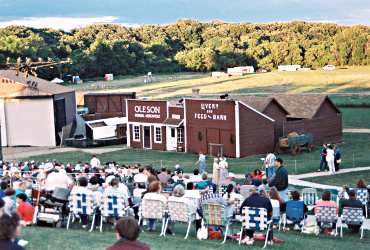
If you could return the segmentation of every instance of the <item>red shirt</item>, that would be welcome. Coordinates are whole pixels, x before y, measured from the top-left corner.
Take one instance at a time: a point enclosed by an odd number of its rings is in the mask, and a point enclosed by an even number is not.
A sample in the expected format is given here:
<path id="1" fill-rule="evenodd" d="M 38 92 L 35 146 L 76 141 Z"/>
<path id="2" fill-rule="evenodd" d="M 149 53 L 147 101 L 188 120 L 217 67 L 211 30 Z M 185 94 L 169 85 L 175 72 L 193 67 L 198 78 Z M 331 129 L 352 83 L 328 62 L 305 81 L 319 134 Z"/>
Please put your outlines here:
<path id="1" fill-rule="evenodd" d="M 137 240 L 136 241 L 124 240 L 120 240 L 113 245 L 107 248 L 106 250 L 150 250 L 150 247 L 143 243 Z"/>
<path id="2" fill-rule="evenodd" d="M 32 222 L 33 220 L 34 210 L 33 206 L 29 203 L 21 201 L 19 203 L 18 201 L 17 213 L 23 221 L 28 222 Z"/>

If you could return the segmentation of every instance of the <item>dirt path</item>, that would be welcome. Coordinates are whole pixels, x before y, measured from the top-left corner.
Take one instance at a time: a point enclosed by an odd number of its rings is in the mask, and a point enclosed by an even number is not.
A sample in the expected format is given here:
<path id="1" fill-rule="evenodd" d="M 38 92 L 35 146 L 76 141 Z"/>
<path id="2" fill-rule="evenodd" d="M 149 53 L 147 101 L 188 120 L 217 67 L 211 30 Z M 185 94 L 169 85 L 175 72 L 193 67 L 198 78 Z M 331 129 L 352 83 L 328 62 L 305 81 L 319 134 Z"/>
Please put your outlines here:
<path id="1" fill-rule="evenodd" d="M 370 133 L 370 129 L 366 128 L 346 128 L 342 130 L 344 131 L 342 132 L 347 133 Z"/>

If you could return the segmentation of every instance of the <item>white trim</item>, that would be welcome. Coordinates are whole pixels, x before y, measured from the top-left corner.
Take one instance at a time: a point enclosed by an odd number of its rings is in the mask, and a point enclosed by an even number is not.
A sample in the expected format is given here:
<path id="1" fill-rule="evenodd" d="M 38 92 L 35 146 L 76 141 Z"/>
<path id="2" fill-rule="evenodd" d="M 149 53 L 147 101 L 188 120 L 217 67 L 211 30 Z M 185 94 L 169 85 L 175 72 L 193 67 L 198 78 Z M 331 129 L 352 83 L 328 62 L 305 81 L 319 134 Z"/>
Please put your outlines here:
<path id="1" fill-rule="evenodd" d="M 187 140 L 188 134 L 186 120 L 186 100 L 188 100 L 184 98 L 183 101 L 183 108 L 184 112 L 183 110 L 184 120 L 183 118 L 184 126 L 183 134 L 184 140 L 184 151 L 187 152 L 188 152 L 187 144 Z"/>
<path id="2" fill-rule="evenodd" d="M 126 107 L 125 106 L 126 112 L 127 121 L 126 125 L 127 123 L 126 128 L 126 136 L 127 140 L 126 138 L 127 147 L 130 148 L 131 146 L 131 139 L 130 126 L 128 122 L 128 101 L 129 100 L 125 99 Z"/>
<path id="3" fill-rule="evenodd" d="M 161 144 L 162 142 L 162 127 L 160 126 L 154 126 L 154 143 L 156 143 Z M 160 130 L 160 141 L 157 141 L 157 136 L 156 131 L 158 127 Z"/>
<path id="4" fill-rule="evenodd" d="M 250 106 L 241 101 L 236 101 L 238 102 L 245 106 L 246 107 L 262 116 L 267 119 L 273 122 L 275 122 L 275 120 L 268 116 L 262 113 Z"/>
<path id="5" fill-rule="evenodd" d="M 161 123 L 156 123 L 140 122 L 128 122 L 127 124 L 141 125 L 150 126 L 166 126 L 165 124 Z"/>
<path id="6" fill-rule="evenodd" d="M 142 131 L 141 131 L 143 136 L 142 137 L 142 148 L 145 149 L 152 149 L 152 126 L 148 125 L 143 125 L 142 127 Z M 144 127 L 149 127 L 149 136 L 150 144 L 149 148 L 145 147 L 145 136 Z"/>
<path id="7" fill-rule="evenodd" d="M 140 142 L 141 136 L 141 132 L 140 125 L 133 125 L 132 128 L 132 135 L 133 141 L 138 142 Z M 139 139 L 136 139 L 135 136 L 135 127 L 138 127 L 139 131 Z"/>
<path id="8" fill-rule="evenodd" d="M 236 142 L 236 158 L 240 158 L 240 129 L 239 112 L 239 102 L 236 101 L 235 110 L 235 130 L 236 136 L 235 134 Z"/>

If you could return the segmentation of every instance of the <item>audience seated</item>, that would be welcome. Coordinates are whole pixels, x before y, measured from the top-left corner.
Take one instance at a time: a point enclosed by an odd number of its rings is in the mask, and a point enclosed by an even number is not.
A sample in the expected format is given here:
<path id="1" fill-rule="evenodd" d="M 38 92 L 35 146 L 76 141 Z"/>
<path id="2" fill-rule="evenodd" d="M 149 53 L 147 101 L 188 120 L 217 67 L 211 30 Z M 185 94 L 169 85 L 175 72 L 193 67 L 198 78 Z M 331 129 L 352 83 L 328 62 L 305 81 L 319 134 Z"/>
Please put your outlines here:
<path id="1" fill-rule="evenodd" d="M 365 207 L 362 203 L 362 202 L 356 199 L 357 197 L 356 192 L 355 190 L 351 190 L 350 192 L 349 190 L 349 199 L 348 199 L 341 201 L 340 210 L 342 211 L 344 207 L 357 208 L 362 208 L 363 212 L 363 216 L 364 215 L 366 214 Z M 352 231 L 352 233 L 358 233 L 361 226 L 362 225 L 348 225 L 348 226 Z"/>
<path id="2" fill-rule="evenodd" d="M 20 232 L 20 219 L 18 215 L 16 214 L 9 215 L 7 214 L 3 214 L 0 218 L 0 249 L 5 250 L 24 250 L 24 248 L 17 244 L 16 239 L 19 236 Z"/>
<path id="3" fill-rule="evenodd" d="M 29 225 L 32 223 L 35 210 L 34 207 L 29 203 L 25 201 L 27 201 L 27 197 L 24 193 L 20 193 L 16 195 L 17 208 L 16 211 L 19 216 L 21 221 L 21 225 L 25 225 L 23 226 Z"/>

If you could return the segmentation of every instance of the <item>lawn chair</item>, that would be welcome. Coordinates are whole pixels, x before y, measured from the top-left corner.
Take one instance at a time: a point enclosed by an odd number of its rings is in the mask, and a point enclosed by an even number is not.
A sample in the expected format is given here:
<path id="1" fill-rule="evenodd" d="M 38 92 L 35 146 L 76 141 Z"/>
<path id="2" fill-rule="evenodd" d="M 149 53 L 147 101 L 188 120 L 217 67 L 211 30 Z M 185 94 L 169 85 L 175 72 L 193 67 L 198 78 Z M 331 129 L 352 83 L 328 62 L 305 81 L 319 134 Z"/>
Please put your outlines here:
<path id="1" fill-rule="evenodd" d="M 144 198 L 141 202 L 139 209 L 139 226 L 143 219 L 155 219 L 162 220 L 162 226 L 160 236 L 164 235 L 165 231 L 164 232 L 165 226 L 165 215 L 167 210 L 166 204 L 159 200 L 145 199 Z"/>
<path id="2" fill-rule="evenodd" d="M 218 189 L 219 194 L 222 198 L 225 193 L 226 195 L 227 186 L 228 185 L 220 185 L 218 188 Z"/>
<path id="3" fill-rule="evenodd" d="M 368 215 L 368 203 L 369 197 L 368 190 L 365 188 L 361 188 L 363 189 L 356 189 L 357 199 L 357 200 L 361 201 L 361 202 L 365 207 L 365 216 L 367 219 Z"/>
<path id="4" fill-rule="evenodd" d="M 129 208 L 123 196 L 110 194 L 103 194 L 101 206 L 100 207 L 101 211 L 100 232 L 102 232 L 103 228 L 103 220 L 104 218 L 109 219 L 107 218 L 112 218 L 116 220 L 125 216 L 126 216 Z"/>
<path id="5" fill-rule="evenodd" d="M 187 223 L 188 225 L 186 234 L 184 239 L 187 239 L 189 234 L 192 222 L 195 220 L 195 213 L 191 211 L 190 210 L 187 204 L 187 203 L 184 202 L 168 201 L 167 206 L 168 204 L 168 215 L 169 215 L 166 219 L 164 231 L 164 236 L 165 236 L 169 221 L 170 220 L 174 222 L 180 222 Z"/>
<path id="6" fill-rule="evenodd" d="M 203 218 L 206 222 L 207 225 L 212 226 L 225 227 L 224 238 L 223 242 L 222 243 L 223 245 L 226 241 L 226 239 L 229 227 L 229 222 L 225 215 L 225 208 L 223 205 L 215 203 L 207 203 L 202 205 L 203 217 Z"/>
<path id="7" fill-rule="evenodd" d="M 302 191 L 302 199 L 304 203 L 310 211 L 315 207 L 317 200 L 318 195 L 317 194 L 317 190 L 313 188 L 304 188 Z"/>
<path id="8" fill-rule="evenodd" d="M 286 225 L 289 221 L 295 224 L 300 225 L 301 225 L 301 231 L 304 231 L 305 221 L 304 206 L 304 202 L 302 201 L 297 201 L 291 200 L 286 203 L 286 211 L 284 215 L 283 216 L 283 221 L 284 227 L 283 225 L 283 230 L 286 230 Z"/>
<path id="9" fill-rule="evenodd" d="M 370 219 L 364 219 L 364 220 L 361 227 L 361 239 L 363 239 L 364 234 L 364 230 L 368 230 L 369 232 L 370 228 Z"/>
<path id="10" fill-rule="evenodd" d="M 96 215 L 96 208 L 94 205 L 94 197 L 93 193 L 89 194 L 81 193 L 75 193 L 70 195 L 69 200 L 69 206 L 70 212 L 68 216 L 68 219 L 66 229 L 69 230 L 70 222 L 73 216 L 77 217 L 83 215 L 92 216 L 92 222 L 90 230 L 90 232 L 92 231 L 94 226 Z"/>
<path id="11" fill-rule="evenodd" d="M 280 204 L 278 200 L 272 200 L 274 199 L 270 200 L 272 205 L 273 211 L 272 219 L 273 223 L 273 225 L 278 225 L 278 229 L 280 230 L 281 226 L 281 221 L 282 223 L 280 209 Z"/>
<path id="12" fill-rule="evenodd" d="M 259 231 L 267 230 L 266 233 L 265 242 L 263 248 L 265 248 L 267 244 L 272 225 L 272 220 L 268 221 L 267 216 L 267 210 L 264 208 L 244 207 L 242 211 L 242 225 L 240 233 L 239 242 L 240 245 L 242 239 L 243 229 Z"/>
<path id="13" fill-rule="evenodd" d="M 326 225 L 332 225 L 333 223 L 337 223 L 338 220 L 337 209 L 336 207 L 324 206 L 317 206 L 315 211 L 315 215 L 317 223 L 318 223 L 316 233 L 317 237 L 318 236 L 320 232 L 320 228 L 319 224 L 320 222 L 322 227 L 326 227 Z M 333 236 L 337 236 L 337 226 L 335 229 L 335 235 Z"/>
<path id="14" fill-rule="evenodd" d="M 344 226 L 353 225 L 362 225 L 362 224 L 364 220 L 363 214 L 363 210 L 362 208 L 344 207 L 343 210 L 342 214 L 340 218 L 340 226 L 341 230 L 340 232 L 340 236 L 343 237 L 343 228 Z"/>

